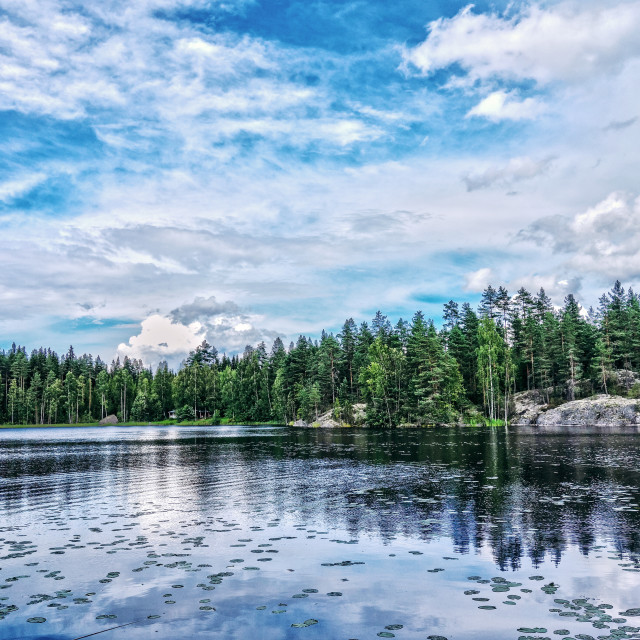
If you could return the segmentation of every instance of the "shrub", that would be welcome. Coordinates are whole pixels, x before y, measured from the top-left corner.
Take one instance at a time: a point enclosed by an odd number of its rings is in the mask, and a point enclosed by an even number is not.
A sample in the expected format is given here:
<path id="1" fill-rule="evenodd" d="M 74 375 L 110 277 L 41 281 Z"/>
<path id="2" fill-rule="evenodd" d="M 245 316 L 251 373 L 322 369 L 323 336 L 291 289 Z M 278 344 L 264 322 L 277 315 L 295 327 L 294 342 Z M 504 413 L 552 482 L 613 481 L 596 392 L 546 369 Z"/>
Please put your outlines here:
<path id="1" fill-rule="evenodd" d="M 195 418 L 195 415 L 193 407 L 186 405 L 176 411 L 176 419 L 181 422 L 183 421 L 192 420 Z"/>

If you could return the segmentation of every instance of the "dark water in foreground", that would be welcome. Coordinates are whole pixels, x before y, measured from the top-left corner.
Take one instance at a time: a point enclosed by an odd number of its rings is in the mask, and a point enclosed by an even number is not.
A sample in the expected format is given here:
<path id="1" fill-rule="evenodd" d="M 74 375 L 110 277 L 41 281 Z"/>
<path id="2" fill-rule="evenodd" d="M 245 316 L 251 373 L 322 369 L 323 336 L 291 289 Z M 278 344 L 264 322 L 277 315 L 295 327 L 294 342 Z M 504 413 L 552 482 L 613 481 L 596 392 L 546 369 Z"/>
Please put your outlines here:
<path id="1" fill-rule="evenodd" d="M 497 430 L 475 429 L 372 431 L 340 430 L 297 430 L 276 427 L 132 428 L 16 430 L 0 431 L 0 638 L 74 639 L 105 630 L 100 639 L 220 638 L 330 640 L 394 637 L 404 639 L 622 638 L 639 636 L 640 606 L 640 435 L 634 432 Z"/>

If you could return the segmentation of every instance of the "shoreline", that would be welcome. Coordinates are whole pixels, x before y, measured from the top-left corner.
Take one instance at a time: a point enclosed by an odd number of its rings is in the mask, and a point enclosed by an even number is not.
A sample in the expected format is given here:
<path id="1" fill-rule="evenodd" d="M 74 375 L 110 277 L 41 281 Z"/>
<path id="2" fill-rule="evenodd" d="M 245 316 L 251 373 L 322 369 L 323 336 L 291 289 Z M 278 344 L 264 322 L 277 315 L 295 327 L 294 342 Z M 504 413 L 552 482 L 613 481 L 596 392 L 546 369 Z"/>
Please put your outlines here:
<path id="1" fill-rule="evenodd" d="M 131 422 L 101 425 L 97 423 L 77 423 L 70 424 L 66 423 L 54 424 L 0 424 L 0 430 L 17 429 L 42 429 L 65 428 L 99 428 L 101 429 L 115 427 L 202 427 L 250 426 L 287 426 L 281 423 L 267 422 L 229 422 L 216 424 L 212 424 L 191 422 L 180 423 L 166 422 Z"/>

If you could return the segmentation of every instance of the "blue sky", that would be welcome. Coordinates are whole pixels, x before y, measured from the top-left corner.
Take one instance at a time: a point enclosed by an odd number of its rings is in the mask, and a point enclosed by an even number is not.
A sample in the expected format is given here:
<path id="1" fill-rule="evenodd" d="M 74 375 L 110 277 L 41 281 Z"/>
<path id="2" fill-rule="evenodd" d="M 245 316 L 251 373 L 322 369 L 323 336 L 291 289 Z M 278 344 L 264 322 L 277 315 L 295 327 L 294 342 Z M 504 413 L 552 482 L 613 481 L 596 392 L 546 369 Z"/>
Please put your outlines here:
<path id="1" fill-rule="evenodd" d="M 248 343 L 339 328 L 346 317 L 368 320 L 379 307 L 393 318 L 409 318 L 417 308 L 436 318 L 446 298 L 476 301 L 487 284 L 546 289 L 558 305 L 570 291 L 589 306 L 617 278 L 637 287 L 640 282 L 640 205 L 637 173 L 640 157 L 640 2 L 631 0 L 517 2 L 375 1 L 140 0 L 134 3 L 48 0 L 0 0 L 0 301 L 0 340 L 65 350 L 68 344 L 109 359 L 117 354 L 176 363 L 205 336 L 221 350 L 236 351 Z"/>

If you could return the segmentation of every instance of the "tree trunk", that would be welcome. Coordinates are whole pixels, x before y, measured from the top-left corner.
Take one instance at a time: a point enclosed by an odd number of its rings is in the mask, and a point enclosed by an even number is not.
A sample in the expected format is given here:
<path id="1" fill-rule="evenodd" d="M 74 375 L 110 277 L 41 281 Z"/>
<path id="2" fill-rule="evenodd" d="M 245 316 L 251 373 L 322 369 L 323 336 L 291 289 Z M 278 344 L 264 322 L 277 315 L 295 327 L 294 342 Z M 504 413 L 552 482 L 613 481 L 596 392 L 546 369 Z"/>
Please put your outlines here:
<path id="1" fill-rule="evenodd" d="M 494 393 L 492 371 L 491 351 L 490 348 L 488 352 L 489 360 L 489 368 L 490 390 L 490 420 L 493 421 L 494 419 Z"/>

